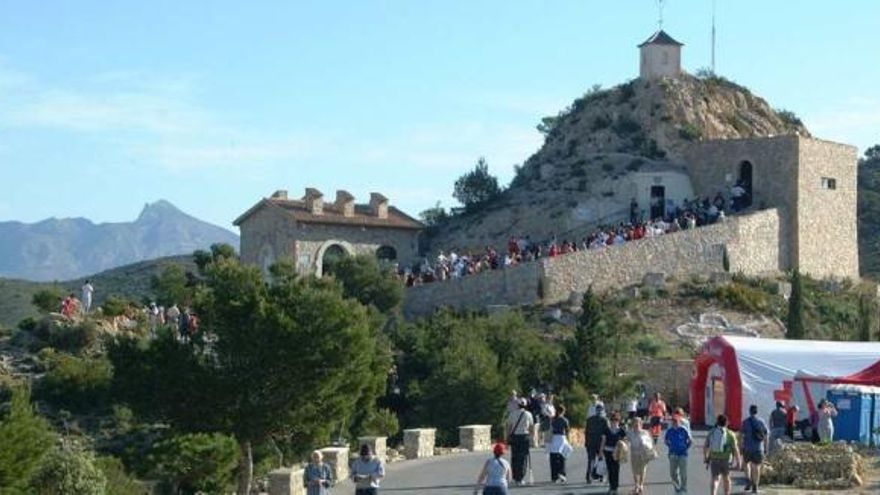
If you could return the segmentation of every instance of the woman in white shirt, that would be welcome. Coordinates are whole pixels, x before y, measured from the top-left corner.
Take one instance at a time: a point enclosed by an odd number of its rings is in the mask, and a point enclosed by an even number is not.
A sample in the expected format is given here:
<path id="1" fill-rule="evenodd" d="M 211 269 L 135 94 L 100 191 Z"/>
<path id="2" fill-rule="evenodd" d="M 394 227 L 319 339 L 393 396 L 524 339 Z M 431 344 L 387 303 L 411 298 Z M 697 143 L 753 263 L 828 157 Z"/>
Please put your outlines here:
<path id="1" fill-rule="evenodd" d="M 479 485 L 483 486 L 482 495 L 507 495 L 507 490 L 511 477 L 511 467 L 507 460 L 503 457 L 505 453 L 505 447 L 503 443 L 497 443 L 493 449 L 494 456 L 486 461 L 481 472 L 478 477 L 477 483 L 478 487 L 474 492 L 475 494 L 479 492 Z"/>

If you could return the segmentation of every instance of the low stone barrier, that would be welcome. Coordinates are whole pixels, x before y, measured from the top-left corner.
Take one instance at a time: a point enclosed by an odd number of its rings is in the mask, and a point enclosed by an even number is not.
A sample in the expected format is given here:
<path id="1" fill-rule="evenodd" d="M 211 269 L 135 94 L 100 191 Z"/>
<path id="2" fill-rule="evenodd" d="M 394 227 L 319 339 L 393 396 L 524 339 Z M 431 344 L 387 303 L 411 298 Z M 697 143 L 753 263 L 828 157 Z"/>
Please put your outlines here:
<path id="1" fill-rule="evenodd" d="M 865 467 L 862 457 L 850 446 L 844 443 L 835 443 L 827 445 L 816 445 L 808 443 L 783 443 L 780 448 L 768 456 L 762 472 L 762 482 L 769 483 L 791 485 L 799 489 L 816 490 L 844 489 L 861 486 L 864 479 Z"/>
<path id="2" fill-rule="evenodd" d="M 269 472 L 269 495 L 305 495 L 304 482 L 304 473 L 302 469 L 281 468 Z"/>
<path id="3" fill-rule="evenodd" d="M 339 481 L 344 480 L 348 478 L 350 473 L 349 462 L 349 447 L 328 447 L 326 448 L 319 449 L 323 456 L 324 462 L 330 464 L 333 471 L 333 479 Z"/>
<path id="4" fill-rule="evenodd" d="M 387 437 L 370 436 L 366 437 L 358 437 L 358 446 L 368 445 L 375 456 L 383 462 L 387 462 Z"/>
<path id="5" fill-rule="evenodd" d="M 404 452 L 405 458 L 409 460 L 431 457 L 434 455 L 434 451 L 436 430 L 432 428 L 423 428 L 421 429 L 410 429 L 404 430 Z"/>
<path id="6" fill-rule="evenodd" d="M 491 425 L 468 425 L 459 427 L 460 448 L 473 452 L 484 451 L 488 451 L 492 449 L 491 429 Z"/>

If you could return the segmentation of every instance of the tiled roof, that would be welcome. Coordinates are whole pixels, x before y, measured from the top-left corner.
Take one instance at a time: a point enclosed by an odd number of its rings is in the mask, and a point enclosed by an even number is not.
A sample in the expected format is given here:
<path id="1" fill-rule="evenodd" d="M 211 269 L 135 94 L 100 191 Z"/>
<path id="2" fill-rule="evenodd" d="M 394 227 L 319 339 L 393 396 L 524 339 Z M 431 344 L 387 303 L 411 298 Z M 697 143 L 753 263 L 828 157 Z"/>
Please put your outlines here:
<path id="1" fill-rule="evenodd" d="M 419 230 L 425 228 L 422 223 L 392 206 L 388 207 L 387 219 L 375 216 L 369 204 L 356 204 L 353 216 L 349 217 L 344 216 L 341 210 L 332 202 L 324 202 L 321 215 L 316 215 L 311 212 L 303 200 L 289 200 L 273 198 L 265 198 L 234 221 L 234 225 L 238 225 L 265 204 L 269 204 L 282 208 L 298 222 L 308 223 L 342 225 L 393 228 Z"/>
<path id="2" fill-rule="evenodd" d="M 683 46 L 683 44 L 679 42 L 674 39 L 663 30 L 660 30 L 656 32 L 644 42 L 637 46 L 641 47 L 649 44 L 672 45 Z"/>

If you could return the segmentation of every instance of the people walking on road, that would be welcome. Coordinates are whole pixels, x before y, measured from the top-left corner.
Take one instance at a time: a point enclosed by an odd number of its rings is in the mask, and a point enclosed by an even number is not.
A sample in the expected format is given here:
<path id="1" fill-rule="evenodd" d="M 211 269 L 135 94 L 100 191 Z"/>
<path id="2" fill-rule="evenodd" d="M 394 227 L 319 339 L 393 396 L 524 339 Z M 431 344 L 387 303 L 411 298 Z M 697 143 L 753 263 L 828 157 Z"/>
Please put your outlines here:
<path id="1" fill-rule="evenodd" d="M 556 482 L 565 483 L 567 479 L 566 466 L 566 459 L 572 450 L 568 437 L 570 430 L 570 423 L 565 416 L 566 408 L 561 405 L 556 408 L 556 415 L 551 422 L 551 428 L 552 436 L 549 442 L 548 448 L 550 461 L 551 477 L 552 482 Z"/>
<path id="2" fill-rule="evenodd" d="M 604 403 L 598 394 L 592 394 L 591 399 L 587 411 L 587 418 L 594 416 L 596 413 L 596 408 L 599 406 L 605 407 Z"/>
<path id="3" fill-rule="evenodd" d="M 596 463 L 600 457 L 600 449 L 603 436 L 608 428 L 609 423 L 604 410 L 604 405 L 597 405 L 595 408 L 595 414 L 587 419 L 585 427 L 585 443 L 588 459 L 586 477 L 587 484 L 591 484 L 593 481 L 604 482 L 604 477 L 597 474 L 595 469 Z"/>
<path id="4" fill-rule="evenodd" d="M 522 485 L 526 471 L 526 465 L 529 457 L 530 439 L 530 435 L 535 429 L 534 420 L 532 414 L 527 410 L 528 402 L 523 398 L 520 403 L 520 408 L 519 413 L 508 416 L 507 429 L 507 435 L 511 450 L 512 477 L 516 485 Z"/>
<path id="5" fill-rule="evenodd" d="M 686 429 L 690 433 L 692 433 L 690 420 L 687 414 L 682 407 L 676 407 L 673 411 L 672 415 L 678 415 L 679 417 L 681 426 Z"/>
<path id="6" fill-rule="evenodd" d="M 546 396 L 544 393 L 531 393 L 528 403 L 528 409 L 536 426 L 531 430 L 530 441 L 532 447 L 542 447 L 540 436 L 540 425 L 543 408 Z"/>
<path id="7" fill-rule="evenodd" d="M 683 416 L 676 412 L 672 417 L 672 426 L 666 431 L 664 439 L 668 452 L 670 475 L 676 494 L 687 493 L 687 473 L 688 451 L 692 444 L 692 438 L 689 430 L 682 425 Z"/>
<path id="8" fill-rule="evenodd" d="M 630 457 L 634 483 L 635 487 L 632 493 L 635 495 L 643 494 L 647 467 L 648 463 L 658 456 L 651 434 L 643 428 L 643 421 L 639 418 L 635 418 L 632 422 L 632 427 L 627 433 L 627 438 L 630 445 Z"/>
<path id="9" fill-rule="evenodd" d="M 741 460 L 735 434 L 727 428 L 728 424 L 727 417 L 722 414 L 717 417 L 716 424 L 707 436 L 703 447 L 704 461 L 710 469 L 712 480 L 710 495 L 716 495 L 719 484 L 723 485 L 724 495 L 731 495 L 731 481 L 730 476 L 731 462 L 735 460 L 735 465 L 741 465 Z"/>
<path id="10" fill-rule="evenodd" d="M 833 418 L 837 416 L 838 412 L 834 404 L 829 401 L 822 399 L 819 404 L 818 409 L 818 434 L 820 443 L 829 443 L 833 441 L 834 429 Z"/>
<path id="11" fill-rule="evenodd" d="M 621 425 L 621 415 L 617 412 L 613 412 L 610 416 L 609 421 L 609 425 L 603 433 L 600 445 L 599 454 L 601 459 L 605 461 L 607 468 L 609 484 L 609 495 L 616 495 L 619 485 L 619 476 L 621 463 L 626 462 L 626 458 L 622 459 L 616 454 L 621 451 L 617 444 L 622 443 L 626 444 L 626 432 Z"/>
<path id="12" fill-rule="evenodd" d="M 770 415 L 769 424 L 770 435 L 768 449 L 768 454 L 774 452 L 779 446 L 787 432 L 787 413 L 784 404 L 778 401 L 776 403 L 776 407 Z"/>
<path id="13" fill-rule="evenodd" d="M 662 428 L 663 422 L 668 413 L 667 406 L 663 400 L 661 395 L 658 391 L 654 396 L 649 405 L 649 416 L 650 420 L 651 436 L 655 445 L 657 444 Z"/>
<path id="14" fill-rule="evenodd" d="M 86 280 L 84 284 L 81 289 L 82 313 L 86 316 L 89 312 L 92 304 L 93 298 L 94 288 L 90 282 L 90 280 Z"/>
<path id="15" fill-rule="evenodd" d="M 312 454 L 310 463 L 305 467 L 303 479 L 306 490 L 306 495 L 329 495 L 329 488 L 333 483 L 333 474 L 329 464 L 323 462 L 323 456 L 321 452 L 316 450 Z"/>
<path id="16" fill-rule="evenodd" d="M 743 457 L 746 464 L 745 469 L 747 484 L 745 490 L 753 493 L 757 493 L 760 482 L 761 468 L 767 448 L 769 433 L 767 426 L 762 419 L 757 416 L 758 412 L 758 406 L 753 404 L 749 408 L 749 417 L 743 423 L 740 430 L 743 438 Z"/>
<path id="17" fill-rule="evenodd" d="M 552 393 L 546 396 L 541 408 L 540 423 L 540 439 L 541 445 L 546 445 L 550 440 L 552 436 L 551 425 L 552 420 L 556 417 L 556 407 L 554 404 L 555 397 Z"/>
<path id="18" fill-rule="evenodd" d="M 381 460 L 374 456 L 369 445 L 365 444 L 361 446 L 359 457 L 352 463 L 351 474 L 351 478 L 355 485 L 355 495 L 378 495 L 380 483 L 385 475 L 385 469 L 384 464 Z"/>
<path id="19" fill-rule="evenodd" d="M 796 404 L 791 404 L 793 405 L 789 406 L 786 412 L 786 436 L 788 436 L 790 440 L 794 441 L 794 434 L 797 415 L 799 408 Z"/>
<path id="20" fill-rule="evenodd" d="M 486 460 L 480 473 L 477 480 L 478 487 L 474 493 L 478 493 L 479 489 L 479 484 L 483 486 L 482 495 L 507 495 L 508 491 L 508 485 L 511 479 L 511 467 L 507 460 L 503 457 L 506 449 L 504 443 L 497 443 L 493 448 L 493 457 Z"/>

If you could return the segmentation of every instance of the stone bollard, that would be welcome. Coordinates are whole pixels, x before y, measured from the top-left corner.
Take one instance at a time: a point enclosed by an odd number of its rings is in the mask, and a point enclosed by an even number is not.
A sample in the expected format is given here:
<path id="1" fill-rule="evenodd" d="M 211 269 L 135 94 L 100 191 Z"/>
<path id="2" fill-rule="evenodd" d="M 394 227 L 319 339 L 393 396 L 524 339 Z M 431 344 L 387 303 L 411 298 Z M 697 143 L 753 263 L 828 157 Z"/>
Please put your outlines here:
<path id="1" fill-rule="evenodd" d="M 361 445 L 369 445 L 372 451 L 377 458 L 383 462 L 387 462 L 387 437 L 382 436 L 380 437 L 358 437 L 358 451 Z"/>
<path id="2" fill-rule="evenodd" d="M 323 459 L 326 463 L 330 464 L 333 471 L 333 476 L 334 480 L 340 481 L 348 479 L 350 473 L 349 460 L 349 447 L 327 447 L 318 450 L 323 454 Z"/>
<path id="3" fill-rule="evenodd" d="M 467 425 L 459 427 L 460 447 L 471 452 L 488 451 L 492 449 L 491 429 L 491 425 Z"/>
<path id="4" fill-rule="evenodd" d="M 302 469 L 281 468 L 269 472 L 269 495 L 305 495 L 304 482 L 304 473 Z"/>
<path id="5" fill-rule="evenodd" d="M 404 451 L 405 458 L 409 460 L 430 457 L 434 456 L 435 436 L 436 430 L 432 428 L 425 428 L 423 429 L 410 429 L 404 430 Z"/>

